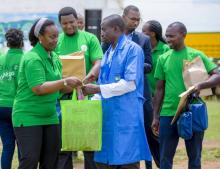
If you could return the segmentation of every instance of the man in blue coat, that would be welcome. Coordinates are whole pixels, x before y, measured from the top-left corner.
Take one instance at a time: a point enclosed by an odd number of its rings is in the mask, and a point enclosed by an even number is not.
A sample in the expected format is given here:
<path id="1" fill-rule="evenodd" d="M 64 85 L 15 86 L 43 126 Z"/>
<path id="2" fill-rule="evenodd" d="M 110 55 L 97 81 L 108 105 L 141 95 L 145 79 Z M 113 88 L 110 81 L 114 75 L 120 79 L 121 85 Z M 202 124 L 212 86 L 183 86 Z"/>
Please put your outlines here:
<path id="1" fill-rule="evenodd" d="M 136 30 L 140 22 L 140 12 L 139 10 L 136 6 L 132 5 L 128 5 L 130 6 L 125 7 L 122 17 L 125 24 L 125 34 L 129 40 L 133 41 L 141 47 L 144 53 L 144 97 L 145 99 L 143 107 L 144 107 L 144 118 L 145 130 L 150 148 L 153 157 L 156 164 L 158 168 L 160 167 L 159 162 L 160 161 L 159 154 L 159 143 L 158 139 L 153 133 L 151 127 L 152 122 L 153 118 L 153 111 L 151 95 L 150 89 L 146 74 L 151 72 L 152 68 L 151 46 L 150 39 L 149 37 L 144 34 L 137 31 Z M 103 53 L 106 52 L 109 47 L 109 44 L 102 42 L 102 45 Z M 146 169 L 152 169 L 152 161 L 146 161 Z"/>
<path id="2" fill-rule="evenodd" d="M 97 93 L 101 94 L 103 114 L 103 126 L 102 147 L 101 151 L 95 153 L 95 160 L 99 169 L 110 168 L 114 169 L 119 166 L 122 169 L 139 169 L 140 167 L 139 160 L 151 160 L 151 156 L 146 138 L 144 126 L 143 106 L 144 100 L 143 96 L 144 78 L 144 54 L 142 48 L 127 38 L 124 33 L 125 26 L 122 17 L 118 15 L 112 15 L 105 18 L 101 25 L 101 32 L 102 40 L 110 45 L 103 58 L 101 64 L 101 68 L 99 78 L 99 85 L 89 84 L 83 87 L 84 94 L 93 94 Z"/>

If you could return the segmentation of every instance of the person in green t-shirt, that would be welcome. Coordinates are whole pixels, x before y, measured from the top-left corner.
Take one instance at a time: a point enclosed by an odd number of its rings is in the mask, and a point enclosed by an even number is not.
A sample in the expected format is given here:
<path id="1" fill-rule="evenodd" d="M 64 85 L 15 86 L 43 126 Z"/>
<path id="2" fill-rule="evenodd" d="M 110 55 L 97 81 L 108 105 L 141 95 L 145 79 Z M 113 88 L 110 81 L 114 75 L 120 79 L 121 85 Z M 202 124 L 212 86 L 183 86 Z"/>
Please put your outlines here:
<path id="1" fill-rule="evenodd" d="M 85 55 L 86 72 L 87 76 L 83 79 L 83 83 L 85 84 L 93 82 L 98 78 L 101 60 L 103 55 L 102 49 L 100 43 L 95 35 L 92 34 L 88 32 L 79 30 L 78 27 L 78 19 L 77 15 L 76 10 L 71 7 L 64 7 L 59 11 L 58 18 L 63 31 L 59 36 L 57 48 L 54 50 L 60 55 L 66 55 L 74 52 L 83 51 L 85 52 L 84 57 Z M 61 152 L 60 155 L 58 169 L 71 169 L 73 168 L 71 152 Z M 85 168 L 96 168 L 95 163 L 92 161 L 93 157 L 93 153 L 91 152 L 86 152 L 85 155 Z"/>
<path id="2" fill-rule="evenodd" d="M 101 46 L 96 36 L 88 32 L 79 30 L 78 28 L 77 19 L 77 15 L 76 10 L 70 7 L 65 7 L 60 10 L 58 15 L 59 21 L 61 25 L 63 31 L 59 36 L 57 47 L 55 50 L 59 55 L 66 55 L 75 52 L 84 51 L 85 53 L 86 71 L 87 75 L 83 81 L 84 84 L 90 83 L 96 80 L 98 77 L 100 66 L 101 61 L 103 54 Z"/>
<path id="3" fill-rule="evenodd" d="M 182 92 L 186 91 L 182 75 L 183 64 L 183 60 L 188 60 L 190 61 L 197 57 L 201 58 L 210 77 L 207 81 L 196 84 L 194 92 L 198 95 L 199 91 L 206 88 L 211 88 L 215 86 L 220 83 L 220 75 L 218 74 L 216 65 L 212 62 L 201 52 L 195 49 L 185 46 L 184 42 L 187 32 L 187 30 L 184 24 L 180 22 L 174 22 L 167 27 L 166 34 L 166 40 L 171 49 L 167 52 L 159 57 L 155 72 L 155 78 L 158 78 L 157 84 L 154 103 L 154 119 L 152 124 L 152 128 L 155 132 L 159 132 L 160 152 L 160 169 L 172 169 L 173 159 L 179 139 L 179 136 L 177 130 L 177 124 L 170 125 L 174 116 L 180 99 L 178 97 Z M 194 132 L 192 138 L 185 141 L 185 144 L 189 160 L 188 167 L 190 169 L 201 169 L 201 156 L 202 144 L 204 132 Z"/>
<path id="4" fill-rule="evenodd" d="M 159 56 L 168 51 L 169 50 L 169 46 L 167 45 L 165 40 L 164 39 L 162 35 L 162 28 L 161 24 L 158 21 L 154 20 L 149 20 L 144 24 L 142 28 L 142 32 L 150 37 L 150 40 L 152 48 L 152 55 L 153 67 L 152 71 L 148 74 L 147 73 L 147 78 L 150 84 L 150 86 L 151 92 L 153 97 L 155 93 L 156 84 L 156 80 L 154 77 L 155 70 L 156 66 Z"/>
<path id="5" fill-rule="evenodd" d="M 40 168 L 49 169 L 57 169 L 58 157 L 60 145 L 60 134 L 59 123 L 56 111 L 56 101 L 60 92 L 71 92 L 73 87 L 74 88 L 82 85 L 81 81 L 75 77 L 69 77 L 62 80 L 61 72 L 62 66 L 59 57 L 53 51 L 57 44 L 58 34 L 58 30 L 53 21 L 46 18 L 41 18 L 35 22 L 30 31 L 29 35 L 29 39 L 33 48 L 23 56 L 19 70 L 18 86 L 13 107 L 12 119 L 15 133 L 21 155 L 19 164 L 19 168 L 23 169 L 27 168 L 32 169 L 37 169 L 39 163 Z"/>
<path id="6" fill-rule="evenodd" d="M 1 167 L 2 169 L 11 168 L 12 161 L 15 147 L 15 137 L 13 129 L 12 120 L 11 121 L 12 108 L 17 87 L 18 71 L 20 63 L 23 53 L 22 46 L 23 48 L 23 32 L 17 29 L 10 29 L 5 33 L 5 38 L 7 42 L 7 47 L 8 45 L 9 49 L 6 54 L 0 56 L 0 112 L 0 134 L 2 142 L 3 148 L 1 158 Z"/>

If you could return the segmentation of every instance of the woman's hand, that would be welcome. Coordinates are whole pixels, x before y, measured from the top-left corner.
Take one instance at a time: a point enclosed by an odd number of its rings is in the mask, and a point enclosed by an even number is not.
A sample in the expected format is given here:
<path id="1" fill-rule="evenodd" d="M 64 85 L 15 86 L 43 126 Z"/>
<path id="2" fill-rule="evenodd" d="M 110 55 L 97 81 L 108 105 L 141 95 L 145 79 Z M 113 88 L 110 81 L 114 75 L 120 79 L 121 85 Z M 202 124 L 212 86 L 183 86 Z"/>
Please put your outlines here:
<path id="1" fill-rule="evenodd" d="M 71 76 L 73 77 L 68 77 L 63 79 L 64 81 L 64 85 L 74 88 L 82 86 L 82 83 L 80 79 L 76 77 Z"/>

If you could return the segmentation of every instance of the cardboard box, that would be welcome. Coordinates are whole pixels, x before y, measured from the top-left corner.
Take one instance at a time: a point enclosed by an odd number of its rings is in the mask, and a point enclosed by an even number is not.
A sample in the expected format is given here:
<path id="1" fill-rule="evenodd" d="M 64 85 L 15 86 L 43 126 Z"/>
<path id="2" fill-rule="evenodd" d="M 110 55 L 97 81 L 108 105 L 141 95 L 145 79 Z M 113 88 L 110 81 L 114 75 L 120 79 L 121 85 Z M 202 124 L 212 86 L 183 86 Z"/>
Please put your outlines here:
<path id="1" fill-rule="evenodd" d="M 84 56 L 84 52 L 77 52 L 67 55 L 61 55 L 60 57 L 62 64 L 62 72 L 63 78 L 67 77 L 74 76 L 82 80 L 85 78 L 86 74 L 85 60 Z"/>

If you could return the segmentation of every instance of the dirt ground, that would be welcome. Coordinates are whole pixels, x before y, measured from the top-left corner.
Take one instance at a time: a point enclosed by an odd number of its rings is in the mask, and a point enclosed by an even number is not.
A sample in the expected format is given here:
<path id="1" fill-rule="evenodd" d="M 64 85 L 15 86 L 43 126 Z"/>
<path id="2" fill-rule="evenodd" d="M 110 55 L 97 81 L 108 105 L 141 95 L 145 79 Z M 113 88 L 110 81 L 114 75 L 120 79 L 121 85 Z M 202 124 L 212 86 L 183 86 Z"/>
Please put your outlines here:
<path id="1" fill-rule="evenodd" d="M 220 161 L 209 161 L 211 162 L 206 162 L 202 163 L 202 169 L 220 169 Z M 183 161 L 183 162 L 176 164 L 174 164 L 173 169 L 187 169 L 187 161 Z M 77 163 L 74 168 L 75 169 L 83 169 L 83 164 L 81 163 Z M 141 162 L 141 169 L 145 169 L 145 167 L 144 162 Z M 154 167 L 153 165 L 153 169 L 156 169 L 155 165 Z"/>
<path id="2" fill-rule="evenodd" d="M 220 169 L 220 159 L 218 160 L 213 161 L 208 161 L 202 162 L 202 169 Z M 203 148 L 220 148 L 220 142 L 218 141 L 207 141 L 209 142 L 204 141 L 203 144 Z M 175 162 L 173 168 L 174 169 L 187 169 L 188 167 L 187 168 L 188 164 L 187 166 L 187 160 L 182 160 L 184 161 Z M 74 169 L 83 169 L 83 163 L 76 163 L 74 167 Z M 181 139 L 178 146 L 178 149 L 180 149 L 184 148 L 184 143 Z M 145 169 L 145 165 L 143 161 L 141 163 L 141 169 Z M 153 169 L 157 169 L 155 165 L 154 164 Z"/>
<path id="3" fill-rule="evenodd" d="M 202 162 L 202 169 L 220 169 L 220 160 L 216 161 L 212 161 L 206 162 Z M 179 163 L 173 166 L 175 167 L 172 168 L 177 169 L 187 169 L 187 161 L 186 161 Z"/>

